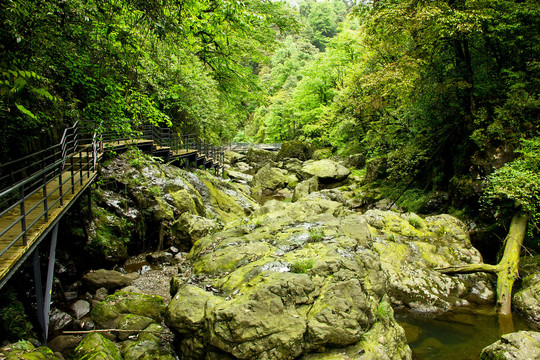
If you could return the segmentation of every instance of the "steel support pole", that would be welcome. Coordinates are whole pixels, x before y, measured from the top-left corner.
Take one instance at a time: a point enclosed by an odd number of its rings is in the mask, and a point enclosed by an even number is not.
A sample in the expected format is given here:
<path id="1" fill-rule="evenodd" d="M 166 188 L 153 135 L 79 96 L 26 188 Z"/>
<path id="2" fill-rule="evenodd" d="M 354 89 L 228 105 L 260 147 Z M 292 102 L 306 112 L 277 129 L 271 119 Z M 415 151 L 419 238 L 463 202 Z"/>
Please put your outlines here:
<path id="1" fill-rule="evenodd" d="M 42 332 L 43 343 L 46 344 L 48 337 L 48 330 L 53 281 L 54 277 L 54 267 L 59 223 L 54 226 L 51 236 L 47 270 L 47 276 L 44 291 L 43 288 L 38 247 L 34 252 L 34 256 L 33 260 L 34 272 L 35 286 L 37 305 L 38 319 Z"/>

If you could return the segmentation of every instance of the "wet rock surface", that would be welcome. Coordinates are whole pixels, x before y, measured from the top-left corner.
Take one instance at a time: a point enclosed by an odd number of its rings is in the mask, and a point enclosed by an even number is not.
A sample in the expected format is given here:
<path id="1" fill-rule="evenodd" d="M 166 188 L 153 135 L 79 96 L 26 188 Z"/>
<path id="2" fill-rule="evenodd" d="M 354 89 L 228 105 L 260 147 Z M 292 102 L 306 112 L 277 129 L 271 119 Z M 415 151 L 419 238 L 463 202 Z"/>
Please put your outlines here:
<path id="1" fill-rule="evenodd" d="M 481 360 L 497 360 L 502 359 L 506 360 L 521 359 L 540 359 L 540 332 L 528 331 L 520 331 L 518 332 L 503 335 L 500 340 L 484 349 L 480 357 Z"/>

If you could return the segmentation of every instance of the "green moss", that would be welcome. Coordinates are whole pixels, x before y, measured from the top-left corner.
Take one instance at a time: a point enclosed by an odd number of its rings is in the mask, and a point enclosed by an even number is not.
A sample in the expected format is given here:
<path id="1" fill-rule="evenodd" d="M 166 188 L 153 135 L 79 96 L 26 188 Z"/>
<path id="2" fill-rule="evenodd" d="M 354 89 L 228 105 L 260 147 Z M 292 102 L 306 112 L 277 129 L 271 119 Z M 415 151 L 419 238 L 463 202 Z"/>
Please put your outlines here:
<path id="1" fill-rule="evenodd" d="M 120 352 L 112 342 L 96 332 L 85 337 L 77 347 L 72 358 L 74 360 L 121 360 L 122 358 Z"/>
<path id="2" fill-rule="evenodd" d="M 295 261 L 291 263 L 290 271 L 294 273 L 306 273 L 309 269 L 313 268 L 314 262 L 315 262 L 313 258 L 308 258 L 310 259 L 303 259 Z"/>
<path id="3" fill-rule="evenodd" d="M 325 237 L 325 232 L 323 228 L 313 228 L 309 229 L 309 242 L 318 242 L 322 241 Z"/>
<path id="4" fill-rule="evenodd" d="M 24 308 L 23 304 L 18 300 L 17 295 L 12 289 L 4 288 L 0 295 L 0 332 L 3 336 L 1 337 L 6 340 L 15 341 L 21 339 L 27 339 L 35 337 L 32 324 L 30 322 Z"/>
<path id="5" fill-rule="evenodd" d="M 408 220 L 410 224 L 411 225 L 415 228 L 418 229 L 422 229 L 423 227 L 423 221 L 420 217 L 415 214 L 410 214 Z"/>

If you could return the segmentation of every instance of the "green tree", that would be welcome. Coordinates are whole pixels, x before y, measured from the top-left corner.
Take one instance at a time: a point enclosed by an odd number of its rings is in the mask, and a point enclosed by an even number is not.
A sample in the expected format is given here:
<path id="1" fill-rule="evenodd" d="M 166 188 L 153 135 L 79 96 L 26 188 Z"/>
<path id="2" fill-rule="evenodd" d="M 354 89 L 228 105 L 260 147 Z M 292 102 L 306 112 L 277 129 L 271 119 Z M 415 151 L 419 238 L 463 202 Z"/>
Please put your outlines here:
<path id="1" fill-rule="evenodd" d="M 512 218 L 508 234 L 505 240 L 504 252 L 498 264 L 494 265 L 486 264 L 476 264 L 438 269 L 445 273 L 456 273 L 489 272 L 497 275 L 497 301 L 501 315 L 509 315 L 511 311 L 512 288 L 515 281 L 518 277 L 518 266 L 523 243 L 526 236 L 528 223 L 532 234 L 533 228 L 537 230 L 540 218 L 540 137 L 521 141 L 522 146 L 517 152 L 522 155 L 515 160 L 508 163 L 490 175 L 484 193 L 485 204 L 490 207 L 495 206 L 505 214 L 510 212 Z"/>

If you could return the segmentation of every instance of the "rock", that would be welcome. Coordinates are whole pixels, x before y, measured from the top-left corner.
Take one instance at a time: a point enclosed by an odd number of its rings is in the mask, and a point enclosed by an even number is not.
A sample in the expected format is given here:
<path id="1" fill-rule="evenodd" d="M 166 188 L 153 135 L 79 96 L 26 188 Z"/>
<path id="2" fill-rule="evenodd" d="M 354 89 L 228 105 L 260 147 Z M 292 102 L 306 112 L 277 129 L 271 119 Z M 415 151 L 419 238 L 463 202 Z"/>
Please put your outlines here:
<path id="1" fill-rule="evenodd" d="M 366 183 L 370 183 L 376 180 L 383 178 L 387 173 L 387 157 L 380 157 L 378 158 L 374 158 L 369 160 L 366 164 L 366 173 L 364 179 Z"/>
<path id="2" fill-rule="evenodd" d="M 243 161 L 246 157 L 245 155 L 232 151 L 225 151 L 224 155 L 225 159 L 225 163 L 235 166 L 233 165 L 237 164 L 239 162 Z"/>
<path id="3" fill-rule="evenodd" d="M 86 284 L 92 288 L 99 288 L 103 287 L 107 289 L 114 289 L 126 286 L 132 283 L 139 275 L 136 273 L 131 273 L 125 275 L 117 271 L 113 270 L 100 269 L 98 270 L 93 270 L 89 272 L 83 276 L 83 280 Z"/>
<path id="4" fill-rule="evenodd" d="M 195 202 L 192 197 L 187 190 L 183 189 L 176 191 L 169 194 L 171 197 L 173 206 L 181 213 L 186 212 L 192 214 L 197 214 L 197 210 Z"/>
<path id="5" fill-rule="evenodd" d="M 103 301 L 108 296 L 108 292 L 107 288 L 103 287 L 102 287 L 98 289 L 97 288 L 95 295 L 94 294 L 94 299 L 98 301 Z"/>
<path id="6" fill-rule="evenodd" d="M 292 199 L 293 202 L 299 201 L 298 200 L 308 196 L 311 193 L 317 191 L 319 186 L 318 179 L 317 177 L 312 177 L 307 180 L 301 182 L 295 187 Z"/>
<path id="7" fill-rule="evenodd" d="M 86 359 L 101 360 L 123 360 L 120 352 L 116 347 L 114 343 L 98 333 L 93 333 L 86 336 L 77 347 L 72 358 L 74 360 L 82 360 Z"/>
<path id="8" fill-rule="evenodd" d="M 130 241 L 131 233 L 134 228 L 134 223 L 109 211 L 104 208 L 99 207 L 92 212 L 94 216 L 88 228 L 88 243 L 84 248 L 97 261 L 104 260 L 116 263 L 123 262 L 128 258 L 127 245 Z"/>
<path id="9" fill-rule="evenodd" d="M 312 160 L 306 161 L 303 165 L 301 172 L 305 179 L 313 176 L 317 176 L 320 182 L 324 183 L 328 183 L 337 182 L 344 180 L 351 173 L 348 169 L 341 165 L 331 160 L 325 159 L 316 161 Z"/>
<path id="10" fill-rule="evenodd" d="M 225 222 L 230 222 L 235 220 L 242 219 L 250 214 L 258 207 L 255 201 L 239 192 L 231 185 L 215 177 L 205 174 L 198 173 L 202 178 L 202 182 L 206 188 L 205 192 L 207 193 L 205 200 L 216 214 Z"/>
<path id="11" fill-rule="evenodd" d="M 349 168 L 352 167 L 358 169 L 359 169 L 363 168 L 366 164 L 366 160 L 365 155 L 361 154 L 353 154 L 355 155 L 350 155 L 345 161 L 345 166 Z"/>
<path id="12" fill-rule="evenodd" d="M 153 265 L 157 265 L 167 263 L 171 263 L 174 257 L 174 256 L 171 252 L 165 251 L 159 251 L 157 252 L 153 252 L 146 255 L 146 259 L 149 263 Z"/>
<path id="13" fill-rule="evenodd" d="M 171 349 L 160 344 L 159 340 L 143 339 L 144 340 L 137 341 L 129 345 L 126 350 L 124 354 L 124 360 L 176 360 L 177 358 Z"/>
<path id="14" fill-rule="evenodd" d="M 64 299 L 67 301 L 71 301 L 76 299 L 78 295 L 79 294 L 75 291 L 67 291 L 65 292 L 64 293 Z"/>
<path id="15" fill-rule="evenodd" d="M 70 305 L 70 310 L 71 308 L 72 313 L 76 319 L 80 319 L 84 316 L 90 313 L 90 303 L 84 300 L 79 300 L 74 303 Z"/>
<path id="16" fill-rule="evenodd" d="M 260 149 L 250 148 L 246 154 L 245 162 L 255 165 L 260 165 L 265 162 L 275 162 L 277 153 L 270 151 Z"/>
<path id="17" fill-rule="evenodd" d="M 121 319 L 117 325 L 117 328 L 123 330 L 143 330 L 147 328 L 150 324 L 155 323 L 154 319 L 145 316 L 132 314 L 128 314 Z M 120 332 L 118 335 L 118 339 L 122 341 L 128 339 L 131 335 L 136 335 L 139 333 L 135 332 Z"/>
<path id="18" fill-rule="evenodd" d="M 293 140 L 291 141 L 287 141 L 283 143 L 277 155 L 277 159 L 278 161 L 282 160 L 286 158 L 295 158 L 301 161 L 305 161 L 311 159 L 313 155 L 314 151 L 314 147 L 309 143 L 297 140 Z"/>
<path id="19" fill-rule="evenodd" d="M 115 328 L 125 315 L 132 314 L 145 316 L 153 319 L 157 322 L 161 321 L 161 316 L 165 308 L 163 300 L 160 296 L 142 294 L 138 293 L 117 292 L 112 295 L 107 296 L 105 300 L 95 305 L 91 312 L 92 320 L 104 328 Z"/>
<path id="20" fill-rule="evenodd" d="M 513 295 L 513 306 L 516 308 L 530 320 L 540 325 L 540 273 L 538 274 L 533 274 L 529 275 L 523 279 L 521 289 Z"/>
<path id="21" fill-rule="evenodd" d="M 364 217 L 370 226 L 373 240 L 371 248 L 378 253 L 381 260 L 382 269 L 387 280 L 388 292 L 394 305 L 405 306 L 421 311 L 444 311 L 464 304 L 463 300 L 479 303 L 487 303 L 493 301 L 495 294 L 489 276 L 482 274 L 444 275 L 434 269 L 436 268 L 463 264 L 482 263 L 481 254 L 471 245 L 466 226 L 457 219 L 449 215 L 434 216 L 423 219 L 413 214 L 401 214 L 390 211 L 370 210 L 365 213 Z"/>
<path id="22" fill-rule="evenodd" d="M 185 250 L 189 250 L 193 244 L 199 239 L 214 232 L 220 228 L 219 224 L 214 220 L 205 218 L 197 215 L 193 215 L 188 213 L 184 213 L 180 217 L 173 225 L 171 231 L 174 232 L 174 238 L 178 239 L 175 245 Z"/>
<path id="23" fill-rule="evenodd" d="M 11 360 L 60 360 L 60 358 L 54 354 L 52 350 L 47 347 L 43 346 L 36 348 L 30 341 L 20 340 L 19 342 L 5 346 L 0 349 L 0 355 L 2 359 Z"/>
<path id="24" fill-rule="evenodd" d="M 52 340 L 48 341 L 47 345 L 53 352 L 57 352 L 61 353 L 64 357 L 69 358 L 82 339 L 82 336 L 68 335 L 61 335 L 53 338 Z"/>
<path id="25" fill-rule="evenodd" d="M 155 204 L 152 210 L 153 210 L 153 216 L 155 220 L 159 223 L 167 221 L 171 221 L 174 220 L 174 212 L 170 205 L 162 198 L 160 197 L 156 197 L 155 200 Z"/>
<path id="26" fill-rule="evenodd" d="M 238 162 L 235 166 L 235 167 L 238 172 L 245 173 L 249 172 L 252 168 L 250 165 L 244 162 Z"/>
<path id="27" fill-rule="evenodd" d="M 299 174 L 303 164 L 303 162 L 296 158 L 287 158 L 282 160 L 282 164 L 279 167 L 286 170 L 290 173 Z"/>
<path id="28" fill-rule="evenodd" d="M 293 203 L 270 201 L 254 213 L 248 223 L 226 229 L 201 239 L 195 243 L 187 258 L 193 262 L 194 280 L 177 279 L 175 287 L 178 291 L 167 308 L 166 322 L 181 334 L 179 347 L 185 357 L 195 359 L 214 358 L 216 353 L 223 354 L 221 358 L 256 359 L 291 359 L 329 348 L 344 347 L 357 344 L 356 353 L 368 351 L 383 337 L 384 343 L 371 353 L 380 358 L 410 359 L 403 331 L 394 320 L 391 308 L 382 316 L 376 315 L 384 294 L 385 280 L 377 254 L 368 248 L 370 241 L 370 227 L 360 215 L 346 212 L 342 204 L 328 200 L 318 199 L 314 201 L 300 201 Z M 371 339 L 359 345 L 365 339 Z"/>
<path id="29" fill-rule="evenodd" d="M 60 331 L 70 326 L 73 322 L 73 318 L 68 314 L 58 309 L 53 309 L 50 314 L 49 321 L 49 329 L 55 333 Z"/>
<path id="30" fill-rule="evenodd" d="M 500 340 L 489 346 L 484 348 L 480 356 L 480 360 L 519 359 L 540 359 L 540 332 L 530 331 L 519 331 L 512 333 L 503 335 Z"/>
<path id="31" fill-rule="evenodd" d="M 233 180 L 244 183 L 249 184 L 253 181 L 253 176 L 251 175 L 245 174 L 241 172 L 237 171 L 229 170 L 227 173 L 228 177 Z"/>
<path id="32" fill-rule="evenodd" d="M 286 179 L 284 174 L 277 168 L 270 167 L 270 165 L 266 165 L 260 169 L 253 178 L 253 191 L 254 193 L 266 191 L 275 191 L 285 187 L 286 185 Z"/>

